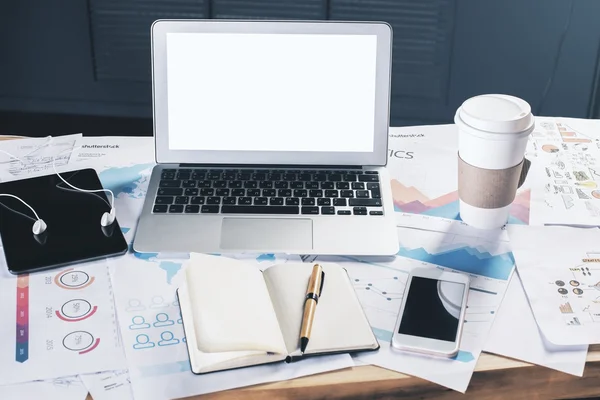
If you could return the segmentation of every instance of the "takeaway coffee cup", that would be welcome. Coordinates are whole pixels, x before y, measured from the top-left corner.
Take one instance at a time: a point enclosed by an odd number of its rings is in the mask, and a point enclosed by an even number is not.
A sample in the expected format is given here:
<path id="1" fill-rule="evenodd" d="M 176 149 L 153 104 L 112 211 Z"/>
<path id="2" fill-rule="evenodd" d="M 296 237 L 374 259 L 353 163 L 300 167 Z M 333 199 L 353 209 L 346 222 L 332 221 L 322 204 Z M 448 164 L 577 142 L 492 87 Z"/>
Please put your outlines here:
<path id="1" fill-rule="evenodd" d="M 471 226 L 481 229 L 496 229 L 505 225 L 509 217 L 510 206 L 514 199 L 518 188 L 522 185 L 530 164 L 524 157 L 529 136 L 533 130 L 535 124 L 530 105 L 523 100 L 512 96 L 497 94 L 488 94 L 467 99 L 456 112 L 455 122 L 459 129 L 458 174 L 459 211 L 462 221 Z"/>

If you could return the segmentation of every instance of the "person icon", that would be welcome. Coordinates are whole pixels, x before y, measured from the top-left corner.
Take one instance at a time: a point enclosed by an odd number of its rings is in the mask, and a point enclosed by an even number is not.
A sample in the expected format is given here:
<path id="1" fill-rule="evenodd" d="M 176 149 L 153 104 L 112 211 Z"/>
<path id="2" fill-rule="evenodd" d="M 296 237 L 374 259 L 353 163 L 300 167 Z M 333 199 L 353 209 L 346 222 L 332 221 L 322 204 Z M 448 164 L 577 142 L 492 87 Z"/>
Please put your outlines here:
<path id="1" fill-rule="evenodd" d="M 154 343 L 150 341 L 149 336 L 145 334 L 141 334 L 136 336 L 136 342 L 133 346 L 134 349 L 142 349 L 155 347 Z"/>
<path id="2" fill-rule="evenodd" d="M 128 303 L 128 307 L 125 309 L 129 312 L 136 311 L 140 311 L 145 310 L 145 306 L 142 305 L 140 300 L 135 298 L 133 299 L 129 299 Z"/>
<path id="3" fill-rule="evenodd" d="M 173 333 L 169 331 L 166 331 L 161 333 L 161 339 L 158 343 L 159 346 L 163 346 L 174 345 L 178 344 L 180 342 L 179 339 L 174 338 L 174 337 Z"/>
<path id="4" fill-rule="evenodd" d="M 160 313 L 156 315 L 156 322 L 153 323 L 154 327 L 160 327 L 173 325 L 174 323 L 171 319 L 170 321 L 168 314 L 164 313 Z"/>
<path id="5" fill-rule="evenodd" d="M 153 297 L 152 298 L 152 304 L 149 306 L 152 308 L 161 308 L 168 307 L 168 304 L 166 304 L 162 296 L 158 295 Z"/>
<path id="6" fill-rule="evenodd" d="M 145 329 L 150 328 L 150 324 L 145 322 L 145 321 L 144 317 L 140 316 L 134 316 L 132 319 L 132 323 L 129 327 L 130 330 Z"/>

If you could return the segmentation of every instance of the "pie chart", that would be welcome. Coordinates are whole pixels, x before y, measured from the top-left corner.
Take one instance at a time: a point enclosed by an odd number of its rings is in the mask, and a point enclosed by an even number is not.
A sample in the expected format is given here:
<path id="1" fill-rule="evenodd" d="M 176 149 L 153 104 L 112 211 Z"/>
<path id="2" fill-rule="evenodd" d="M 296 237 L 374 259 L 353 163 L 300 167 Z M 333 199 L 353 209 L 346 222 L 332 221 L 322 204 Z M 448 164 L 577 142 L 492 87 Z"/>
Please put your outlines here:
<path id="1" fill-rule="evenodd" d="M 546 144 L 542 146 L 542 150 L 548 153 L 554 153 L 559 151 L 559 149 L 557 146 L 549 144 Z"/>

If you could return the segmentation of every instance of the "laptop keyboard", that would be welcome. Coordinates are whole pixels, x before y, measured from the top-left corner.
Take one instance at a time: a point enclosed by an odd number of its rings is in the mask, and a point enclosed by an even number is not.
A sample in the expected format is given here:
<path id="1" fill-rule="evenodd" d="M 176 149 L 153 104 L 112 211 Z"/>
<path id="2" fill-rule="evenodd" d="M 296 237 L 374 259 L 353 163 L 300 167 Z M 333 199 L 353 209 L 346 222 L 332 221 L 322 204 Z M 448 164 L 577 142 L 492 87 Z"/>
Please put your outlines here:
<path id="1" fill-rule="evenodd" d="M 378 171 L 346 170 L 293 170 L 271 169 L 213 169 L 179 168 L 162 170 L 160 182 L 154 200 L 153 213 L 172 214 L 255 214 L 316 215 L 364 215 L 379 216 L 383 215 Z"/>

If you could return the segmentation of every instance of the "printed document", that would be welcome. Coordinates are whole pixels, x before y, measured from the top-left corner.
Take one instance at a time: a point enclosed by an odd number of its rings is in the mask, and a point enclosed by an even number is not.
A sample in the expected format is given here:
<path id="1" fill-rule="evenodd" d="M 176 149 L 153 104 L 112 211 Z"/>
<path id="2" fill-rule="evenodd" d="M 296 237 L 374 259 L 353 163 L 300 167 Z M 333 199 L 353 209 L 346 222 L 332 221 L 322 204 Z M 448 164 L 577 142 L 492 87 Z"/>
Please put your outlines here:
<path id="1" fill-rule="evenodd" d="M 128 371 L 126 370 L 121 370 L 119 371 L 111 371 L 92 374 L 80 375 L 81 379 L 91 396 L 95 400 L 133 400 L 133 395 L 131 391 L 131 386 Z"/>
<path id="2" fill-rule="evenodd" d="M 7 274 L 5 265 L 0 266 L 0 290 L 4 303 L 0 310 L 0 356 L 0 385 L 48 379 L 125 368 L 125 361 L 116 322 L 112 288 L 107 263 L 103 260 L 34 274 L 14 276 Z"/>
<path id="3" fill-rule="evenodd" d="M 379 366 L 425 379 L 460 392 L 466 391 L 478 360 L 514 269 L 514 264 L 508 243 L 500 241 L 490 241 L 464 236 L 399 227 L 400 251 L 393 261 L 378 262 L 368 259 L 345 257 L 303 256 L 305 262 L 322 261 L 336 262 L 347 269 L 368 319 L 381 347 L 378 352 L 360 354 L 354 358 L 365 363 Z M 408 275 L 413 268 L 424 266 L 468 274 L 471 280 L 466 317 L 459 354 L 451 359 L 412 354 L 394 349 L 390 344 L 404 293 Z"/>
<path id="4" fill-rule="evenodd" d="M 132 391 L 135 398 L 150 400 L 162 400 L 185 397 L 245 386 L 294 378 L 353 366 L 352 358 L 347 354 L 315 357 L 290 364 L 268 364 L 195 376 L 191 371 L 176 291 L 184 276 L 182 268 L 186 259 L 163 258 L 160 254 L 146 253 L 129 253 L 122 257 L 111 260 L 114 265 L 115 296 L 123 343 L 127 359 Z M 286 258 L 264 253 L 253 260 L 257 268 L 265 268 L 276 263 L 286 262 Z M 143 279 L 144 285 L 135 284 Z"/>
<path id="5" fill-rule="evenodd" d="M 88 391 L 79 378 L 75 377 L 69 377 L 59 379 L 40 381 L 35 381 L 24 383 L 0 386 L 0 399 L 5 400 L 22 400 L 26 399 L 45 400 L 85 400 L 87 396 Z"/>
<path id="6" fill-rule="evenodd" d="M 518 272 L 538 326 L 548 341 L 556 345 L 583 345 L 600 343 L 600 228 L 577 228 L 558 226 L 510 226 L 507 228 Z"/>
<path id="7" fill-rule="evenodd" d="M 530 171 L 533 187 L 531 198 L 531 225 L 545 225 L 600 226 L 600 120 L 582 120 L 563 118 L 537 118 L 536 128 L 530 139 L 528 153 L 534 167 Z"/>
<path id="8" fill-rule="evenodd" d="M 536 322 L 517 272 L 515 272 L 509 284 L 503 301 L 497 313 L 485 347 L 484 351 L 546 367 L 577 376 L 583 375 L 588 349 L 588 345 L 568 346 L 558 346 L 548 342 L 537 326 Z"/>

